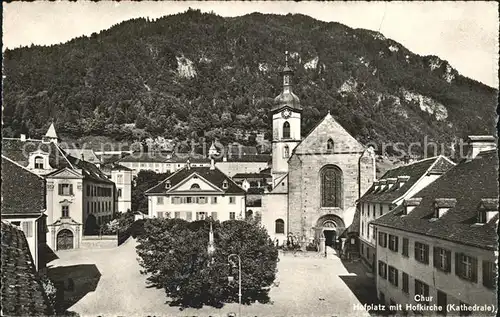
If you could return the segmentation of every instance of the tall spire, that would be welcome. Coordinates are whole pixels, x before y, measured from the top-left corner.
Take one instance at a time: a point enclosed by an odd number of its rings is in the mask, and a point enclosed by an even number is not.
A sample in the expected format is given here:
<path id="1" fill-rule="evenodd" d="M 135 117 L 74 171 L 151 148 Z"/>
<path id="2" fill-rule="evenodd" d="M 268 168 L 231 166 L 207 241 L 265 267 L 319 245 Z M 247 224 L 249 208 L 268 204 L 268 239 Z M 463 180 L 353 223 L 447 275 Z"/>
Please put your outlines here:
<path id="1" fill-rule="evenodd" d="M 288 61 L 289 63 L 289 52 L 285 50 L 285 67 L 281 73 L 283 77 L 283 90 L 281 94 L 276 97 L 274 101 L 275 105 L 271 111 L 278 111 L 286 106 L 294 109 L 301 110 L 300 101 L 298 97 L 292 92 L 292 82 L 293 70 L 289 66 Z"/>

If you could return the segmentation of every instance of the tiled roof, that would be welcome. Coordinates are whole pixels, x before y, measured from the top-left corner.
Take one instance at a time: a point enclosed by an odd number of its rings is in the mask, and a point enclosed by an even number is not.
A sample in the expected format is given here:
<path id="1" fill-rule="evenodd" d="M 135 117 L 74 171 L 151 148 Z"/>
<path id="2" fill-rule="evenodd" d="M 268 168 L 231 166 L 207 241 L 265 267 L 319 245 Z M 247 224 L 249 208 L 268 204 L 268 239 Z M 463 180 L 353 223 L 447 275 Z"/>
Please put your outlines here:
<path id="1" fill-rule="evenodd" d="M 192 167 L 188 168 L 184 167 L 161 182 L 155 186 L 146 191 L 146 194 L 162 193 L 166 193 L 165 184 L 166 180 L 170 181 L 171 187 L 172 188 L 186 179 L 194 173 L 205 179 L 212 184 L 224 191 L 225 194 L 244 194 L 245 191 L 220 170 L 216 168 L 212 170 L 210 167 Z M 228 188 L 223 190 L 223 183 L 225 179 L 228 184 Z"/>
<path id="2" fill-rule="evenodd" d="M 108 179 L 106 175 L 95 165 L 94 164 L 71 156 L 67 156 L 67 158 L 71 163 L 73 166 L 82 169 L 83 176 L 86 178 L 96 182 L 107 183 L 113 183 L 112 181 Z"/>
<path id="3" fill-rule="evenodd" d="M 53 314 L 53 308 L 49 302 L 34 266 L 33 258 L 29 250 L 28 244 L 23 232 L 2 221 L 1 224 L 1 282 L 1 302 L 2 315 L 7 316 L 45 316 Z"/>
<path id="4" fill-rule="evenodd" d="M 421 199 L 421 203 L 406 215 L 401 216 L 404 206 L 400 206 L 383 216 L 373 221 L 372 224 L 378 225 L 435 237 L 463 244 L 491 250 L 497 250 L 496 220 L 498 216 L 488 223 L 483 225 L 476 225 L 479 205 L 483 199 L 496 199 L 499 193 L 498 184 L 498 153 L 494 151 L 481 152 L 476 158 L 469 162 L 464 162 L 455 166 L 434 182 L 413 196 Z M 434 202 L 443 198 L 456 198 L 456 205 L 448 210 L 445 214 L 438 219 L 431 220 L 434 209 Z"/>
<path id="5" fill-rule="evenodd" d="M 1 212 L 2 215 L 27 214 L 41 214 L 45 208 L 45 180 L 6 158 L 2 155 L 1 166 L 2 181 L 1 188 L 1 197 L 2 195 Z"/>
<path id="6" fill-rule="evenodd" d="M 263 173 L 238 173 L 232 176 L 233 179 L 253 179 L 257 178 L 261 179 L 266 178 L 270 178 L 271 176 L 271 174 Z"/>
<path id="7" fill-rule="evenodd" d="M 89 162 L 94 163 L 99 163 L 100 161 L 93 150 L 91 149 L 63 149 L 64 152 L 76 158 L 82 159 Z"/>
<path id="8" fill-rule="evenodd" d="M 229 162 L 270 162 L 272 158 L 270 154 L 258 154 L 254 155 L 240 155 L 242 156 L 235 155 L 226 157 L 228 163 Z M 217 162 L 223 162 L 223 159 L 218 159 Z"/>
<path id="9" fill-rule="evenodd" d="M 441 174 L 455 165 L 453 163 L 444 157 L 440 156 L 422 160 L 417 162 L 392 169 L 386 172 L 379 180 L 386 184 L 395 183 L 395 185 L 391 187 L 386 185 L 385 190 L 376 190 L 376 184 L 373 184 L 371 188 L 360 198 L 359 202 L 385 202 L 390 203 L 402 196 L 415 185 L 416 182 L 423 176 L 428 173 L 432 173 Z M 406 182 L 404 182 L 403 186 L 400 186 L 397 177 L 406 176 Z"/>
<path id="10" fill-rule="evenodd" d="M 163 162 L 167 162 L 171 156 L 171 153 L 157 152 L 135 152 L 131 154 L 126 156 L 119 160 L 117 161 L 120 162 L 145 162 L 152 163 L 156 162 L 160 163 Z"/>
<path id="11" fill-rule="evenodd" d="M 29 153 L 39 150 L 49 154 L 49 163 L 52 168 L 59 169 L 66 167 L 72 168 L 61 149 L 55 144 L 51 142 L 46 143 L 38 140 L 29 139 L 25 141 L 21 141 L 21 139 L 13 138 L 2 138 L 2 154 L 12 160 L 25 167 L 28 166 Z"/>

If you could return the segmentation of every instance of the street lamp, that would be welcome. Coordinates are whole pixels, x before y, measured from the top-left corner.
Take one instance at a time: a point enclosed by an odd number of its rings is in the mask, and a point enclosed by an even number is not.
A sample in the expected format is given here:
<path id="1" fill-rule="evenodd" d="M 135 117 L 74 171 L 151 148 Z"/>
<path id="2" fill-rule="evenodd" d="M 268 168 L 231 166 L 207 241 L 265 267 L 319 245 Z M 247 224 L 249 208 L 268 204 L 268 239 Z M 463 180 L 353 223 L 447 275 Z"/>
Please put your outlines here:
<path id="1" fill-rule="evenodd" d="M 230 254 L 228 257 L 228 262 L 233 265 L 234 268 L 235 266 L 235 262 L 233 261 L 231 261 L 231 257 L 237 257 L 238 261 L 238 267 L 239 281 L 238 279 L 239 286 L 239 290 L 238 294 L 239 300 L 239 311 L 238 316 L 241 317 L 241 299 L 242 295 L 241 284 L 241 259 L 239 255 L 235 254 Z"/>

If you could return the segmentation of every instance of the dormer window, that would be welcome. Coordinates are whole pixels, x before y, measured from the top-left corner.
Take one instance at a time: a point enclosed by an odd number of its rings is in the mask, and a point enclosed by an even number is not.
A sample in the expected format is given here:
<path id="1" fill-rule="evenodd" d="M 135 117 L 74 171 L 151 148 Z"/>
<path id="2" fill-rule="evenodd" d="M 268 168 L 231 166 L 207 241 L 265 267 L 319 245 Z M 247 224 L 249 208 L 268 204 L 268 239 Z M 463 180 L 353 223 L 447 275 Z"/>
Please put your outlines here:
<path id="1" fill-rule="evenodd" d="M 228 188 L 228 184 L 227 180 L 224 180 L 222 186 L 223 189 L 227 189 Z"/>
<path id="2" fill-rule="evenodd" d="M 35 162 L 34 163 L 35 169 L 44 169 L 44 158 L 40 156 L 36 156 L 34 159 Z"/>
<path id="3" fill-rule="evenodd" d="M 477 222 L 477 223 L 484 224 L 490 222 L 498 213 L 498 199 L 494 198 L 490 199 L 486 198 L 487 199 L 481 199 L 481 200 L 478 207 Z"/>
<path id="4" fill-rule="evenodd" d="M 433 205 L 434 209 L 433 218 L 440 219 L 450 208 L 454 208 L 456 204 L 456 199 L 452 198 L 438 198 L 434 201 Z"/>
<path id="5" fill-rule="evenodd" d="M 423 198 L 410 198 L 412 199 L 408 199 L 403 202 L 403 214 L 401 215 L 408 215 L 413 209 L 419 205 L 422 199 Z"/>
<path id="6" fill-rule="evenodd" d="M 170 180 L 167 180 L 165 184 L 165 188 L 167 189 L 171 188 L 171 184 Z"/>
<path id="7" fill-rule="evenodd" d="M 407 176 L 400 176 L 397 178 L 397 182 L 399 186 L 399 188 L 402 188 L 409 179 L 411 177 Z"/>
<path id="8" fill-rule="evenodd" d="M 328 139 L 327 144 L 327 150 L 329 151 L 333 151 L 334 147 L 334 143 L 332 139 L 330 139 L 332 138 Z"/>

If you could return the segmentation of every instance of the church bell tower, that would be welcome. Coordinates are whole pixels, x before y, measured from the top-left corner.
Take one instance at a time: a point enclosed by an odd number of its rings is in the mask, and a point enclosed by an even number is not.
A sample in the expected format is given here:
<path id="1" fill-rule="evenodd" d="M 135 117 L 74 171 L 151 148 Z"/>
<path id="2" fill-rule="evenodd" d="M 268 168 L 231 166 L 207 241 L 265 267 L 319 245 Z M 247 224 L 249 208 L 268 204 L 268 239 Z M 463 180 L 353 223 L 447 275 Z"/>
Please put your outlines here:
<path id="1" fill-rule="evenodd" d="M 285 66 L 282 72 L 283 82 L 283 91 L 274 99 L 274 105 L 271 111 L 273 128 L 272 147 L 272 170 L 273 182 L 288 173 L 288 162 L 293 150 L 301 142 L 301 114 L 302 110 L 299 98 L 292 92 L 292 81 L 293 71 L 288 65 L 288 52 L 285 52 Z"/>

